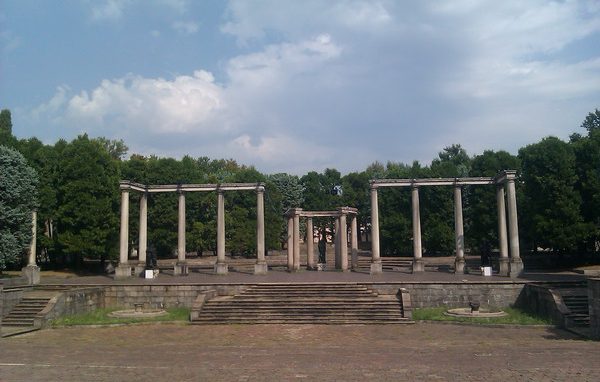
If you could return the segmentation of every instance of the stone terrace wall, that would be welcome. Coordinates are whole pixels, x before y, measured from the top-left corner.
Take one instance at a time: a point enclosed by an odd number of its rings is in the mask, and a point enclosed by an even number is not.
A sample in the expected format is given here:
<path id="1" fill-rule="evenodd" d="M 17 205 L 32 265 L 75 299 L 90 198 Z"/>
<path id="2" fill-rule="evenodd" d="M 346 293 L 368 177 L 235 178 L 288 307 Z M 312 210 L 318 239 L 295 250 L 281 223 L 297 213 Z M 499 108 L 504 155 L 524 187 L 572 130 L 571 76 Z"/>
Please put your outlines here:
<path id="1" fill-rule="evenodd" d="M 199 292 L 213 289 L 218 291 L 218 295 L 233 295 L 247 288 L 247 285 L 117 285 L 105 287 L 105 295 L 104 302 L 106 307 L 110 306 L 114 307 L 133 308 L 135 304 L 143 304 L 144 308 L 161 308 L 184 307 L 191 308 Z"/>
<path id="2" fill-rule="evenodd" d="M 44 310 L 37 315 L 35 324 L 45 328 L 53 319 L 66 315 L 80 314 L 90 312 L 104 307 L 104 287 L 92 287 L 90 288 L 85 288 L 72 290 L 63 292 L 52 298 Z"/>
<path id="3" fill-rule="evenodd" d="M 588 279 L 588 296 L 590 317 L 590 321 L 591 337 L 596 340 L 600 340 L 600 278 L 595 278 L 593 279 Z"/>
<path id="4" fill-rule="evenodd" d="M 27 290 L 31 289 L 30 287 L 20 288 L 7 288 L 5 285 L 0 296 L 0 316 L 4 317 L 9 314 L 16 304 L 22 299 L 23 295 Z"/>
<path id="5" fill-rule="evenodd" d="M 409 283 L 387 284 L 373 284 L 372 288 L 380 294 L 397 294 L 400 287 L 404 288 L 409 291 L 413 308 L 438 307 L 458 308 L 459 307 L 468 307 L 468 303 L 472 301 L 478 301 L 484 306 L 488 306 L 502 308 L 517 304 L 519 297 L 522 293 L 525 285 L 524 283 L 509 282 L 503 283 L 461 283 Z"/>

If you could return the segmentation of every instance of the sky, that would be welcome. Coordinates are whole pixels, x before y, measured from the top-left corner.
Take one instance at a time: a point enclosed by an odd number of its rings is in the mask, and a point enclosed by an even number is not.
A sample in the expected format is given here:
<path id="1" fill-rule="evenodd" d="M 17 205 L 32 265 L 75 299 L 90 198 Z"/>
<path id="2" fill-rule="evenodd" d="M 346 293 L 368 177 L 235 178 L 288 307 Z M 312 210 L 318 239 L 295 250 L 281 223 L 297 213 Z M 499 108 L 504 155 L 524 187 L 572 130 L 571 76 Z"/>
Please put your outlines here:
<path id="1" fill-rule="evenodd" d="M 12 110 L 13 134 L 20 138 L 36 137 L 49 144 L 85 133 L 91 136 L 125 140 L 130 154 L 230 158 L 266 173 L 286 172 L 299 175 L 334 167 L 343 173 L 362 171 L 374 161 L 429 164 L 444 147 L 459 143 L 473 156 L 487 150 L 506 150 L 516 155 L 518 149 L 550 135 L 566 140 L 574 132 L 585 133 L 580 126 L 587 114 L 600 107 L 600 1 L 490 0 L 417 1 L 295 0 L 61 0 L 0 0 L 0 107 Z"/>

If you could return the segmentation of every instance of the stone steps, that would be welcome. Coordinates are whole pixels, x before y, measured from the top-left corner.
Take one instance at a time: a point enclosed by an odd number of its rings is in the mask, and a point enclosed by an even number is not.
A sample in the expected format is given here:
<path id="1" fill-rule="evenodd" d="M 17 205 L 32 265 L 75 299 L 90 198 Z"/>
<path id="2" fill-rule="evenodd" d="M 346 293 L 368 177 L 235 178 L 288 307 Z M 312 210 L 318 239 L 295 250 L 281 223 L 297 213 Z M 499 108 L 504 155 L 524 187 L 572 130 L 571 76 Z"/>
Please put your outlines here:
<path id="1" fill-rule="evenodd" d="M 7 316 L 2 319 L 2 326 L 14 326 L 25 327 L 34 325 L 35 316 L 44 309 L 51 298 L 35 297 L 24 297 L 11 311 Z"/>
<path id="2" fill-rule="evenodd" d="M 198 324 L 339 324 L 402 323 L 413 322 L 404 317 L 402 303 L 394 296 L 379 296 L 365 285 L 353 284 L 265 284 L 255 285 L 234 296 L 216 297 L 206 302 L 191 323 Z"/>
<path id="3" fill-rule="evenodd" d="M 567 319 L 576 327 L 589 327 L 590 320 L 589 313 L 589 307 L 587 289 L 587 284 L 583 282 L 578 283 L 553 284 L 552 289 L 559 292 L 564 303 L 570 311 L 570 313 L 566 315 Z"/>

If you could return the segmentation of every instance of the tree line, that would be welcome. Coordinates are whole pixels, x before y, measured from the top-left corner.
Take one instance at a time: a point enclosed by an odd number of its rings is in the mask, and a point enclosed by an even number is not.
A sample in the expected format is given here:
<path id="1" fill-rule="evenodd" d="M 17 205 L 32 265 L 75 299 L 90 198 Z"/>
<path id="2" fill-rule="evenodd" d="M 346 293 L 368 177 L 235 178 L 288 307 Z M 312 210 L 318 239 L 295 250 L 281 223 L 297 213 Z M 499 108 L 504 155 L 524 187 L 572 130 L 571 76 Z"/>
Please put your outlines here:
<path id="1" fill-rule="evenodd" d="M 69 142 L 62 139 L 53 144 L 44 144 L 38 138 L 18 139 L 13 135 L 10 110 L 0 112 L 0 144 L 4 146 L 1 156 L 19 155 L 35 173 L 22 176 L 31 177 L 36 201 L 29 204 L 38 210 L 38 261 L 58 266 L 78 266 L 86 259 L 98 259 L 102 262 L 118 258 L 119 212 L 119 180 L 124 179 L 145 184 L 260 182 L 266 183 L 265 204 L 266 250 L 281 249 L 286 240 L 286 222 L 283 214 L 288 208 L 299 207 L 309 210 L 331 210 L 343 205 L 359 209 L 358 222 L 364 239 L 368 240 L 370 233 L 369 180 L 386 178 L 491 177 L 505 169 L 518 170 L 517 194 L 521 247 L 524 254 L 541 250 L 562 253 L 597 253 L 600 240 L 600 110 L 587 114 L 581 126 L 584 131 L 570 135 L 568 142 L 552 136 L 521 148 L 516 156 L 504 151 L 485 150 L 482 154 L 470 156 L 458 143 L 444 149 L 427 165 L 417 162 L 407 164 L 398 162 L 372 163 L 363 171 L 343 175 L 334 168 L 298 176 L 284 173 L 262 174 L 254 168 L 229 159 L 184 156 L 181 160 L 133 154 L 126 158 L 128 149 L 123 141 L 81 135 Z M 452 190 L 449 186 L 420 189 L 422 241 L 425 254 L 452 254 L 454 249 L 454 216 Z M 379 193 L 381 252 L 389 256 L 413 253 L 410 190 L 386 189 Z M 482 186 L 466 186 L 463 190 L 463 208 L 466 248 L 475 250 L 485 243 L 497 243 L 497 220 L 495 188 Z M 234 255 L 254 256 L 255 247 L 256 198 L 253 192 L 243 193 L 226 193 L 226 219 L 227 251 Z M 186 248 L 191 252 L 208 253 L 216 251 L 216 193 L 189 193 L 186 198 Z M 148 238 L 150 247 L 160 257 L 172 257 L 177 244 L 177 196 L 173 194 L 152 194 L 148 201 Z M 16 248 L 22 252 L 27 232 L 11 242 L 7 220 L 11 191 L 19 183 L 0 183 L 0 206 L 2 214 L 0 269 L 9 263 L 18 262 L 14 254 Z M 130 244 L 137 248 L 139 210 L 135 207 L 139 196 L 134 193 L 131 197 L 130 220 Z M 314 222 L 322 230 L 333 224 L 331 220 L 321 219 Z"/>

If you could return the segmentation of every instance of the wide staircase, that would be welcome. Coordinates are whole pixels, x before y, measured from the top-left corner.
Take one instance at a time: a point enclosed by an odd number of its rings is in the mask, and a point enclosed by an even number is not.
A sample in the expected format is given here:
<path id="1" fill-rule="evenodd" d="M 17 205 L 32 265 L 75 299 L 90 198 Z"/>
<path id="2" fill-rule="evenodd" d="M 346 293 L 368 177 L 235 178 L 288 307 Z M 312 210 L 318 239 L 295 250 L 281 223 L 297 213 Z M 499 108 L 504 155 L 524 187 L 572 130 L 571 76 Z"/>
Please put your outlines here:
<path id="1" fill-rule="evenodd" d="M 359 284 L 297 284 L 261 284 L 252 286 L 237 295 L 216 297 L 204 303 L 196 318 L 191 321 L 195 324 L 389 324 L 412 323 L 411 319 L 405 318 L 401 298 L 395 296 L 379 295 L 367 286 Z"/>

